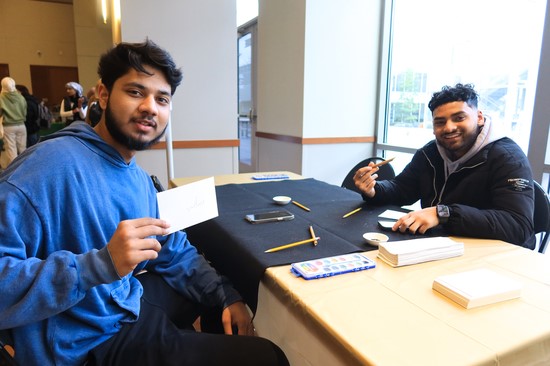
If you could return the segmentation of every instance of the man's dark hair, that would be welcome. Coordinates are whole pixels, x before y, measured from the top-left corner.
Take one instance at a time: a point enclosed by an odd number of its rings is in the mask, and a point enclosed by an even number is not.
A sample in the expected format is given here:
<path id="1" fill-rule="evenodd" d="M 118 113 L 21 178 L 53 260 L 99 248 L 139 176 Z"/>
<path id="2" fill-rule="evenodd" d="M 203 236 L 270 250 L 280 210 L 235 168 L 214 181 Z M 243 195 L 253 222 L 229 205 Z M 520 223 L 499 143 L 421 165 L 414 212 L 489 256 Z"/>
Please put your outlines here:
<path id="1" fill-rule="evenodd" d="M 460 101 L 465 102 L 469 106 L 473 108 L 477 108 L 478 104 L 478 95 L 474 88 L 473 84 L 464 84 L 458 83 L 453 87 L 449 86 L 445 86 L 439 91 L 434 93 L 428 105 L 429 108 L 432 113 L 438 107 L 444 104 L 452 102 Z"/>
<path id="2" fill-rule="evenodd" d="M 176 66 L 170 54 L 148 39 L 141 43 L 120 43 L 101 56 L 98 68 L 98 73 L 102 82 L 110 92 L 116 80 L 126 74 L 132 68 L 140 72 L 151 75 L 144 67 L 146 65 L 152 67 L 161 71 L 171 87 L 171 94 L 173 95 L 183 78 L 181 70 Z"/>
<path id="3" fill-rule="evenodd" d="M 30 94 L 30 93 L 27 87 L 23 85 L 19 84 L 16 84 L 15 86 L 17 90 L 21 93 L 21 95 L 25 96 L 29 96 Z"/>

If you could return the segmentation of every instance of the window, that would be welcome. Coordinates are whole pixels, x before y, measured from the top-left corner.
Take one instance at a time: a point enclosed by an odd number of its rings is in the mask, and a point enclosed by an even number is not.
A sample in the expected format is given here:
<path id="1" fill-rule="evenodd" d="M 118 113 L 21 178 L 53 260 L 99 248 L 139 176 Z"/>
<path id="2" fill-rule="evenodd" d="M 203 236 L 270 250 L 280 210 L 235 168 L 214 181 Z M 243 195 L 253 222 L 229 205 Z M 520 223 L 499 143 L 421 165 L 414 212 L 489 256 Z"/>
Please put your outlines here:
<path id="1" fill-rule="evenodd" d="M 503 133 L 515 140 L 527 154 L 543 30 L 546 0 L 466 0 L 459 2 L 448 0 L 388 0 L 384 44 L 388 53 L 383 61 L 387 68 L 386 76 L 381 85 L 381 95 L 386 96 L 380 107 L 377 144 L 378 154 L 393 156 L 404 152 L 407 156 L 401 164 L 406 164 L 415 150 L 433 139 L 431 113 L 427 106 L 433 92 L 440 90 L 443 85 L 453 85 L 459 82 L 474 84 L 480 96 L 479 109 L 495 123 Z"/>

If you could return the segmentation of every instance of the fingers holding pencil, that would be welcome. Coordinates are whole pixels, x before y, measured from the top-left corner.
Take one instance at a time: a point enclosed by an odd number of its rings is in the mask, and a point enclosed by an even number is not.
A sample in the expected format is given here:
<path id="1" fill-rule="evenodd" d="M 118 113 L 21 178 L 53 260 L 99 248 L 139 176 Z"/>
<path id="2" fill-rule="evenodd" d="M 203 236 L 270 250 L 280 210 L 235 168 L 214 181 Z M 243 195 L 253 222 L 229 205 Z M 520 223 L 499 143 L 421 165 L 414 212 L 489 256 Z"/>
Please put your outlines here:
<path id="1" fill-rule="evenodd" d="M 395 157 L 393 157 L 388 159 L 387 159 L 373 165 L 373 167 L 379 167 L 385 165 L 389 163 L 395 159 Z"/>
<path id="2" fill-rule="evenodd" d="M 370 170 L 371 172 L 374 168 L 378 168 L 387 164 L 391 162 L 396 158 L 394 157 L 387 159 L 375 164 L 369 163 L 369 165 L 359 169 L 356 173 L 354 178 L 356 177 L 361 178 L 366 175 Z"/>
<path id="3" fill-rule="evenodd" d="M 368 197 L 374 197 L 375 193 L 374 187 L 376 184 L 376 180 L 378 177 L 377 173 L 381 166 L 385 165 L 389 163 L 395 159 L 391 158 L 375 164 L 371 162 L 368 166 L 358 169 L 353 178 L 355 186 L 364 194 Z"/>

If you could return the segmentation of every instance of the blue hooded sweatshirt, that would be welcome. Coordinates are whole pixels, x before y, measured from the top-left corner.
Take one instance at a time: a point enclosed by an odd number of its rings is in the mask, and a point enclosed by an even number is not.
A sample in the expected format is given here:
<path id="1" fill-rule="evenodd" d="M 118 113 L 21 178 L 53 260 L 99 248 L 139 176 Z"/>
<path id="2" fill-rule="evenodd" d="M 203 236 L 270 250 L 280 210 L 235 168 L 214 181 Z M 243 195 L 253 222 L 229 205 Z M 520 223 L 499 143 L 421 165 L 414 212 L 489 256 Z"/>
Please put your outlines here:
<path id="1" fill-rule="evenodd" d="M 200 303 L 225 307 L 241 299 L 232 287 L 212 269 L 181 232 L 158 238 L 163 246 L 157 259 L 141 263 L 134 272 L 122 278 L 118 277 L 106 246 L 121 220 L 158 216 L 156 193 L 149 175 L 136 164 L 134 158 L 128 165 L 116 150 L 101 139 L 92 128 L 83 123 L 76 123 L 52 135 L 19 156 L 0 177 L 0 329 L 12 329 L 17 361 L 22 365 L 82 365 L 89 351 L 117 333 L 123 324 L 136 321 L 140 310 L 140 298 L 144 289 L 134 275 L 144 269 L 161 275 L 178 292 Z"/>

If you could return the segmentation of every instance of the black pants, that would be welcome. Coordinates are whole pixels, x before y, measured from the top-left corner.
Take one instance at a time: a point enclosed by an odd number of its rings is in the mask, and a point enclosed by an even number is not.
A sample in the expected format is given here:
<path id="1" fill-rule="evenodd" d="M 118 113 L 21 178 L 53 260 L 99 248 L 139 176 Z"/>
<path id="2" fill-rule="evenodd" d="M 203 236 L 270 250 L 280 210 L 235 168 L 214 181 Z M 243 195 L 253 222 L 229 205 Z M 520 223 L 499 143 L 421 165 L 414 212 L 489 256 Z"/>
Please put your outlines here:
<path id="1" fill-rule="evenodd" d="M 203 365 L 276 366 L 289 365 L 284 353 L 271 341 L 258 337 L 206 333 L 206 331 L 221 331 L 221 310 L 213 311 L 204 311 L 172 290 L 158 275 L 144 274 L 138 276 L 144 287 L 144 296 L 142 297 L 140 315 L 137 322 L 124 325 L 119 333 L 90 352 L 88 365 L 138 366 L 159 365 Z M 195 332 L 191 325 L 200 313 L 201 319 L 201 332 Z"/>

